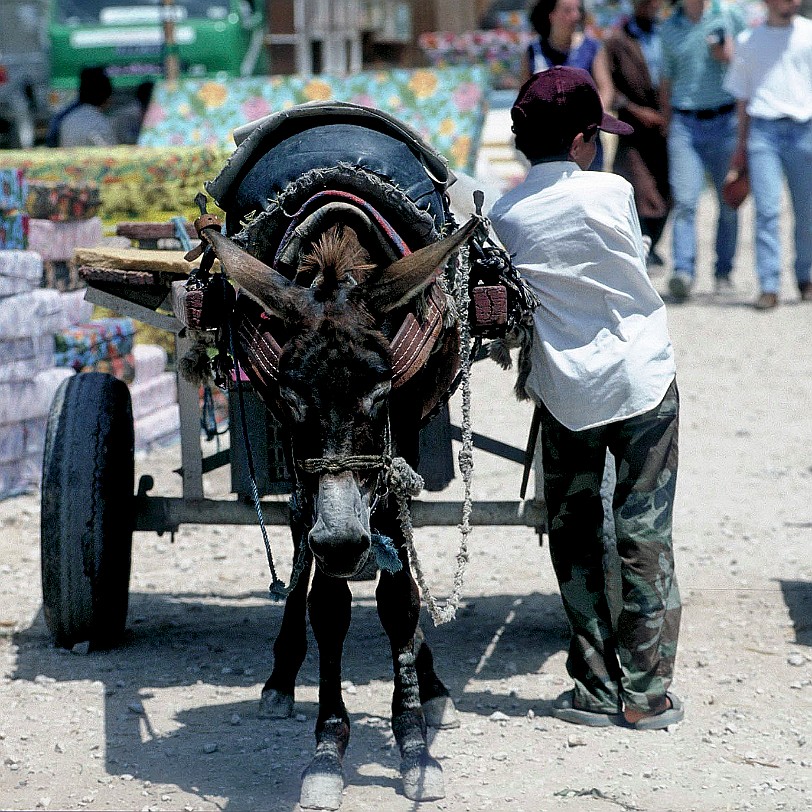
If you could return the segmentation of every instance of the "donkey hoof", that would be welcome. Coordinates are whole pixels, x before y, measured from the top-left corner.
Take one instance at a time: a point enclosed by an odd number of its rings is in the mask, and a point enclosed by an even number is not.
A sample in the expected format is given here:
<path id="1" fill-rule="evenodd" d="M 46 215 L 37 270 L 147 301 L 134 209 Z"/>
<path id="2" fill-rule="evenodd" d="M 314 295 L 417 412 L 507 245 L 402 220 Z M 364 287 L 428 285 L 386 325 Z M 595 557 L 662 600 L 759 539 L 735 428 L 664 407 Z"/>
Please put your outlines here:
<path id="1" fill-rule="evenodd" d="M 440 696 L 427 700 L 422 705 L 423 713 L 427 726 L 437 729 L 447 729 L 460 727 L 460 723 L 453 700 L 448 696 Z"/>
<path id="2" fill-rule="evenodd" d="M 338 810 L 341 805 L 344 782 L 343 776 L 340 770 L 334 771 L 312 770 L 308 768 L 303 775 L 299 805 L 303 809 L 332 810 Z"/>
<path id="3" fill-rule="evenodd" d="M 294 708 L 294 699 L 293 695 L 285 694 L 280 693 L 273 688 L 263 692 L 260 699 L 259 718 L 264 718 L 279 719 L 292 717 Z"/>
<path id="4" fill-rule="evenodd" d="M 401 772 L 404 794 L 409 800 L 419 802 L 437 800 L 445 797 L 444 783 L 442 769 L 439 763 L 426 752 L 423 752 L 419 758 L 413 760 L 405 758 L 401 766 Z"/>

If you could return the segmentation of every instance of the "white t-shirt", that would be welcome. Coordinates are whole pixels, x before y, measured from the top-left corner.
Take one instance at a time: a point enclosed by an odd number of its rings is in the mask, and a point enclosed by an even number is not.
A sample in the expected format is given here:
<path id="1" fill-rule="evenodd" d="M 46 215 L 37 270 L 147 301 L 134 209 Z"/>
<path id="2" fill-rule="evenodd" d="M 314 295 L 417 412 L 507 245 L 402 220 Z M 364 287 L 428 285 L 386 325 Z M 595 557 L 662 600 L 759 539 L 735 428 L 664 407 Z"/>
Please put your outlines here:
<path id="1" fill-rule="evenodd" d="M 737 38 L 733 59 L 725 80 L 725 88 L 738 99 L 748 101 L 747 112 L 750 116 L 768 119 L 788 117 L 800 122 L 812 120 L 812 21 L 796 15 L 789 26 L 769 26 L 764 24 L 743 33 Z"/>
<path id="2" fill-rule="evenodd" d="M 531 397 L 541 401 L 561 424 L 572 430 L 582 430 L 636 416 L 658 406 L 675 376 L 675 360 L 667 326 L 665 305 L 647 277 L 645 255 L 631 184 L 612 173 L 581 171 L 573 161 L 558 161 L 532 165 L 524 182 L 497 200 L 489 216 L 495 233 L 512 256 L 514 264 L 542 302 L 534 314 L 535 333 L 531 355 L 532 367 L 526 388 Z"/>

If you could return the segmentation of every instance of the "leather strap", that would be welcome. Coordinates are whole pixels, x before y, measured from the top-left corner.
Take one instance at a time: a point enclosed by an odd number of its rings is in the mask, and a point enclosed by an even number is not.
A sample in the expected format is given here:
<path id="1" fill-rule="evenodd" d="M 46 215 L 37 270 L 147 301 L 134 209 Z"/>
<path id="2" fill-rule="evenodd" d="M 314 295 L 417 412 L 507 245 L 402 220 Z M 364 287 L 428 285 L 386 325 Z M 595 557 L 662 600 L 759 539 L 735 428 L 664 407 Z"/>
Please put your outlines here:
<path id="1" fill-rule="evenodd" d="M 408 313 L 391 343 L 393 362 L 392 388 L 396 389 L 407 382 L 423 367 L 434 348 L 443 326 L 443 316 L 447 306 L 446 295 L 439 285 L 433 284 L 428 292 L 426 317 L 421 324 L 413 313 Z M 268 386 L 273 386 L 277 381 L 281 348 L 268 330 L 263 328 L 261 315 L 243 311 L 240 316 L 238 329 L 240 341 L 257 376 Z"/>
<path id="2" fill-rule="evenodd" d="M 428 310 L 422 325 L 412 313 L 407 314 L 406 318 L 391 342 L 393 361 L 393 369 L 392 388 L 395 389 L 407 382 L 423 367 L 434 347 L 438 337 L 442 331 L 443 315 L 447 305 L 445 292 L 437 284 L 433 284 L 427 298 Z"/>
<path id="3" fill-rule="evenodd" d="M 282 349 L 267 329 L 262 329 L 262 315 L 251 317 L 253 315 L 244 311 L 240 314 L 238 330 L 240 342 L 255 374 L 265 387 L 274 388 L 278 381 L 280 356 Z"/>

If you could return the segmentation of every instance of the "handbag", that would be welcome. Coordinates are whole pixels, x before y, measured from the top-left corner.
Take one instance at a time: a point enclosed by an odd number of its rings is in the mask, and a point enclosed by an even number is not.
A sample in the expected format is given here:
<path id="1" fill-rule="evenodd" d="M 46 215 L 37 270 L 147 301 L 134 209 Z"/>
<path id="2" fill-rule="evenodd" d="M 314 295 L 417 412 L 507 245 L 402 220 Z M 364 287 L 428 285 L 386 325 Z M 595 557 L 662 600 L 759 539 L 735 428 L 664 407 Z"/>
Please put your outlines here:
<path id="1" fill-rule="evenodd" d="M 749 173 L 746 167 L 738 170 L 730 169 L 723 183 L 721 192 L 723 201 L 729 206 L 734 209 L 738 209 L 746 199 L 750 192 L 750 188 Z"/>

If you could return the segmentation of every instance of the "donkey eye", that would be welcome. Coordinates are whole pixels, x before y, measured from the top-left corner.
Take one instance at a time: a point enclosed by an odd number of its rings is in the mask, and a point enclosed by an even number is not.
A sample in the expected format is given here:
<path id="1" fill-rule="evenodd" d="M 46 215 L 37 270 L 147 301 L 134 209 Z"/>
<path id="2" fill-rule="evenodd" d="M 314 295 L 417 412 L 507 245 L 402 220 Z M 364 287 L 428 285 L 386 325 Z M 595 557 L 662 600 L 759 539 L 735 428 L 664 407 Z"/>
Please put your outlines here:
<path id="1" fill-rule="evenodd" d="M 378 384 L 363 397 L 361 401 L 361 408 L 366 413 L 372 413 L 380 407 L 388 396 L 391 390 L 391 381 L 385 381 Z"/>
<path id="2" fill-rule="evenodd" d="M 298 422 L 304 421 L 306 414 L 306 403 L 304 399 L 292 389 L 288 387 L 280 387 L 280 396 L 289 409 L 294 420 Z"/>

